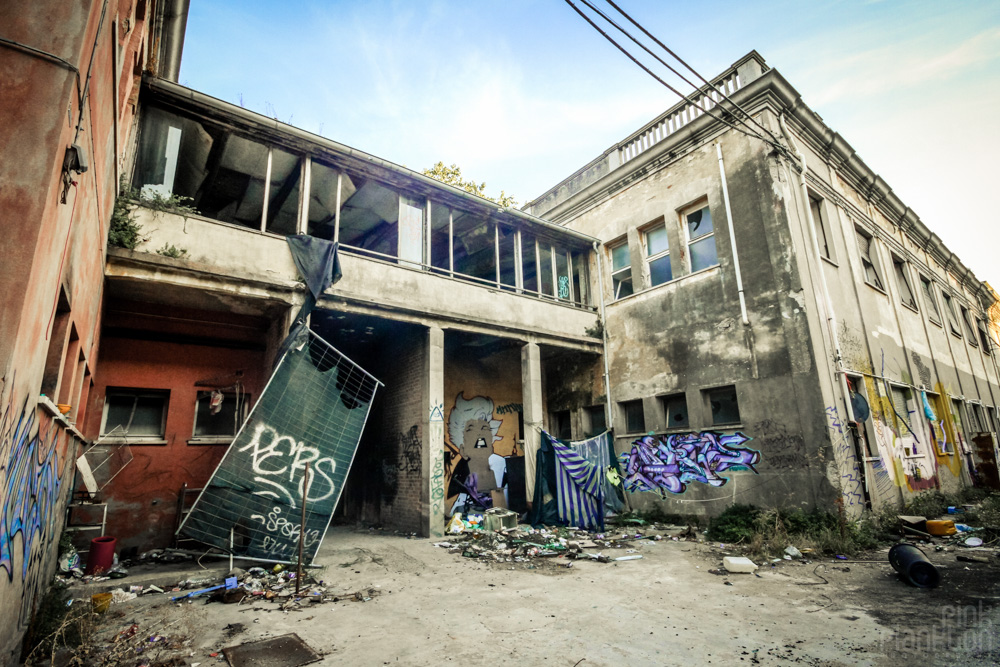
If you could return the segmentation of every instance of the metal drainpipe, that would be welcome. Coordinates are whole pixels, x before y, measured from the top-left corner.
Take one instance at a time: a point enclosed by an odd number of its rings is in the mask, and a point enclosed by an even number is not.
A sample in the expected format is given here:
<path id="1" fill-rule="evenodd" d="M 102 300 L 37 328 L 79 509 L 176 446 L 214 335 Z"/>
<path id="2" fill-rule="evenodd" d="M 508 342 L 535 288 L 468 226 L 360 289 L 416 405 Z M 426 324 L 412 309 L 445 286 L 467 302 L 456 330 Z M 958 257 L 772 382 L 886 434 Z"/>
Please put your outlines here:
<path id="1" fill-rule="evenodd" d="M 614 426 L 609 372 L 607 326 L 604 296 L 603 271 L 603 265 L 599 248 L 599 243 L 595 240 L 592 245 L 597 259 L 599 286 L 599 296 L 602 336 L 603 353 L 604 377 L 606 396 L 606 415 L 607 429 L 612 430 Z"/>
<path id="2" fill-rule="evenodd" d="M 799 176 L 800 185 L 809 233 L 815 262 L 827 311 L 827 322 L 834 348 L 836 369 L 835 374 L 839 379 L 843 398 L 850 421 L 857 421 L 849 396 L 849 392 L 837 328 L 837 323 L 822 263 L 818 240 L 809 200 L 808 190 L 806 178 L 807 168 L 806 156 L 798 147 L 789 131 L 782 113 L 778 118 L 782 133 L 801 162 L 801 170 Z"/>
<path id="3" fill-rule="evenodd" d="M 729 233 L 736 276 L 736 280 L 742 320 L 743 325 L 750 325 L 748 316 L 735 236 L 735 228 L 732 215 L 722 152 L 720 142 L 716 142 L 716 146 L 722 187 L 725 210 L 729 227 Z"/>

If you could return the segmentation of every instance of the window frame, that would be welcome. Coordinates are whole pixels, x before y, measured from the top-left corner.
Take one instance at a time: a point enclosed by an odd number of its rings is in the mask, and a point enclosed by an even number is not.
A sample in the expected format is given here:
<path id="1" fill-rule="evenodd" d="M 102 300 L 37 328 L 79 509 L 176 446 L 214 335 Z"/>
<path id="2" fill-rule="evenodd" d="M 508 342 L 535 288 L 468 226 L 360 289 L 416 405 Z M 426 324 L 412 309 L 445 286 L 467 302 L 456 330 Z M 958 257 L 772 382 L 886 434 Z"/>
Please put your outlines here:
<path id="1" fill-rule="evenodd" d="M 585 423 L 585 437 L 593 437 L 607 430 L 607 413 L 605 404 L 597 404 L 584 407 Z M 594 424 L 594 414 L 600 414 L 603 427 L 601 431 L 597 431 Z"/>
<path id="2" fill-rule="evenodd" d="M 617 301 L 628 297 L 636 293 L 634 280 L 632 275 L 631 256 L 631 250 L 627 236 L 607 245 L 609 257 L 609 264 L 611 271 L 612 301 Z M 616 269 L 614 261 L 615 255 L 614 251 L 623 246 L 626 248 L 629 261 L 622 267 Z M 616 276 L 625 275 L 628 279 L 621 279 L 619 285 L 626 284 L 631 285 L 631 292 L 623 296 L 619 296 L 620 291 L 616 283 Z"/>
<path id="3" fill-rule="evenodd" d="M 984 354 L 988 356 L 992 356 L 992 347 L 988 332 L 986 321 L 982 318 L 976 317 L 975 320 L 977 330 L 981 344 L 981 348 Z"/>
<path id="4" fill-rule="evenodd" d="M 643 249 L 644 283 L 650 288 L 669 283 L 675 279 L 672 268 L 669 238 L 669 232 L 665 220 L 662 218 L 652 224 L 644 227 L 639 230 L 640 237 Z M 652 256 L 650 253 L 648 236 L 650 232 L 654 231 L 662 229 L 666 239 L 667 245 L 666 250 L 661 251 Z M 666 258 L 667 264 L 670 269 L 670 277 L 666 281 L 660 282 L 654 284 L 652 278 L 652 263 L 663 259 Z"/>
<path id="5" fill-rule="evenodd" d="M 676 393 L 661 395 L 656 398 L 658 402 L 664 418 L 664 430 L 669 431 L 691 431 L 691 416 L 686 394 L 683 392 L 676 392 Z M 684 424 L 675 426 L 671 423 L 670 416 L 669 405 L 670 401 L 680 398 L 683 401 L 686 420 Z"/>
<path id="6" fill-rule="evenodd" d="M 622 422 L 625 426 L 626 434 L 644 434 L 646 431 L 646 421 L 644 408 L 642 399 L 635 399 L 631 400 L 618 402 L 622 417 Z M 639 413 L 642 423 L 642 428 L 638 430 L 634 430 L 630 429 L 629 418 L 629 408 L 638 406 Z"/>
<path id="7" fill-rule="evenodd" d="M 820 251 L 820 256 L 832 263 L 836 264 L 827 217 L 825 211 L 825 198 L 810 190 L 808 193 L 811 216 L 813 216 L 813 223 L 814 229 L 817 235 L 817 241 Z"/>
<path id="8" fill-rule="evenodd" d="M 946 291 L 943 288 L 941 292 L 945 308 L 950 332 L 958 338 L 962 338 L 961 327 L 957 316 L 954 310 L 953 297 Z"/>
<path id="9" fill-rule="evenodd" d="M 943 319 L 934 294 L 934 288 L 935 284 L 933 280 L 918 272 L 918 279 L 921 284 L 924 299 L 930 303 L 930 307 L 925 307 L 927 315 L 929 321 L 943 328 Z"/>
<path id="10" fill-rule="evenodd" d="M 131 444 L 167 444 L 166 435 L 166 427 L 171 391 L 164 389 L 125 387 L 105 387 L 100 430 L 100 437 L 105 442 L 127 442 Z M 109 434 L 107 430 L 107 423 L 110 404 L 110 399 L 116 396 L 130 396 L 135 401 L 140 398 L 154 398 L 162 400 L 159 435 L 132 435 L 124 432 Z"/>
<path id="11" fill-rule="evenodd" d="M 876 237 L 859 226 L 855 226 L 856 243 L 862 263 L 862 273 L 864 282 L 871 287 L 883 293 L 887 293 L 884 280 L 881 274 L 877 248 L 875 244 Z M 868 266 L 875 278 L 874 284 L 869 278 Z M 860 241 L 863 239 L 867 241 L 867 248 L 863 250 Z"/>
<path id="12" fill-rule="evenodd" d="M 707 197 L 699 200 L 695 203 L 684 207 L 679 212 L 679 219 L 682 229 L 685 251 L 685 261 L 688 275 L 702 271 L 706 271 L 719 266 L 718 246 L 716 242 L 716 222 L 712 214 Z M 695 244 L 703 242 L 710 238 L 715 250 L 716 260 L 714 264 L 696 269 L 694 267 L 691 247 Z M 687 216 L 700 210 L 708 210 L 709 216 L 712 222 L 712 231 L 695 239 L 691 238 Z"/>
<path id="13" fill-rule="evenodd" d="M 739 398 L 737 389 L 735 384 L 728 384 L 707 388 L 702 390 L 703 399 L 713 428 L 718 427 L 737 427 L 742 426 L 742 420 L 743 416 L 739 406 Z M 735 421 L 717 422 L 711 407 L 713 393 L 732 389 L 738 419 Z"/>
<path id="14" fill-rule="evenodd" d="M 198 434 L 198 421 L 200 402 L 204 397 L 210 397 L 212 390 L 197 390 L 195 398 L 195 407 L 191 435 L 188 444 L 229 444 L 234 440 L 240 428 L 248 416 L 251 403 L 250 394 L 242 391 L 238 392 L 223 392 L 225 400 L 240 400 L 237 409 L 239 413 L 239 424 L 235 429 L 232 435 L 212 434 Z"/>
<path id="15" fill-rule="evenodd" d="M 974 347 L 980 347 L 976 336 L 978 335 L 972 323 L 972 316 L 970 310 L 965 306 L 960 303 L 959 308 L 961 319 L 965 326 L 967 342 Z"/>
<path id="16" fill-rule="evenodd" d="M 896 285 L 899 295 L 900 303 L 904 306 L 909 308 L 915 312 L 919 312 L 916 297 L 911 284 L 908 273 L 909 263 L 904 259 L 892 252 L 891 258 Z M 909 293 L 910 302 L 906 302 L 904 291 L 905 286 L 905 293 Z M 899 283 L 902 279 L 902 284 Z"/>

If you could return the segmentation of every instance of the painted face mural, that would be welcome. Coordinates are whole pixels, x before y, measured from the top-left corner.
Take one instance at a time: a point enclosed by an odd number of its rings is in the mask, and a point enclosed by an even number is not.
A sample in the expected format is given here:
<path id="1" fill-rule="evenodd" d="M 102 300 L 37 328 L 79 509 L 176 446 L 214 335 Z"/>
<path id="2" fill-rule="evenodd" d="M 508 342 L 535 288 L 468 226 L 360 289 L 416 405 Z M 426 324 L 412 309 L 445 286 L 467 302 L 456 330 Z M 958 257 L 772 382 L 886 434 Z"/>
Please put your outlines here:
<path id="1" fill-rule="evenodd" d="M 461 457 L 467 459 L 469 472 L 477 475 L 479 491 L 497 488 L 495 473 L 491 467 L 491 458 L 494 454 L 494 443 L 503 439 L 497 434 L 503 420 L 493 419 L 494 403 L 489 397 L 477 396 L 467 400 L 462 392 L 456 398 L 455 406 L 450 413 L 448 423 L 448 434 L 452 447 L 458 449 Z"/>
<path id="2" fill-rule="evenodd" d="M 621 454 L 621 461 L 625 477 L 625 484 L 629 491 L 667 491 L 675 494 L 684 493 L 688 482 L 696 481 L 713 486 L 723 486 L 729 480 L 718 474 L 727 470 L 750 470 L 757 473 L 753 466 L 761 460 L 760 452 L 739 446 L 751 439 L 741 433 L 723 434 L 710 431 L 698 433 L 688 433 L 657 436 L 647 436 L 635 441 L 630 452 Z"/>

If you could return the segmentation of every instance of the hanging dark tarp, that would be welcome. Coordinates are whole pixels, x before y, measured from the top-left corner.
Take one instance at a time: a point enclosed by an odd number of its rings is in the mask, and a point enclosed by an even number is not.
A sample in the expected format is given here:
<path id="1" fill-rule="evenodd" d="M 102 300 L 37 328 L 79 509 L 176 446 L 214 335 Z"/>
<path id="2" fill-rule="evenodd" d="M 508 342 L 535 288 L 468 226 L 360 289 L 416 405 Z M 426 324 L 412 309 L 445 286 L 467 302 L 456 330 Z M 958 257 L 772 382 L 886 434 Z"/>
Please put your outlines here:
<path id="1" fill-rule="evenodd" d="M 611 488 L 606 477 L 609 455 L 610 432 L 606 432 L 589 440 L 573 442 L 560 441 L 542 430 L 540 448 L 536 456 L 536 481 L 533 508 L 529 520 L 533 525 L 546 524 L 570 525 L 591 530 L 603 530 L 604 524 L 606 490 Z"/>

